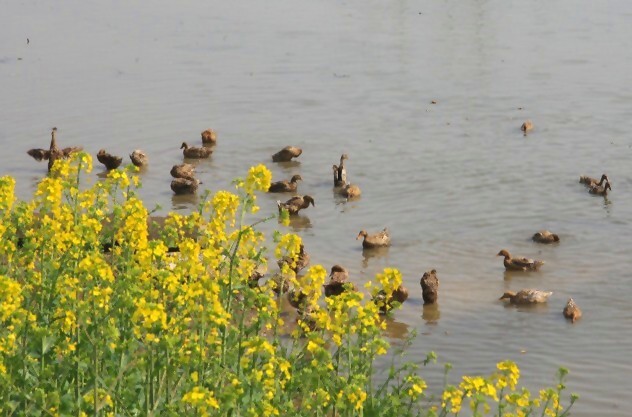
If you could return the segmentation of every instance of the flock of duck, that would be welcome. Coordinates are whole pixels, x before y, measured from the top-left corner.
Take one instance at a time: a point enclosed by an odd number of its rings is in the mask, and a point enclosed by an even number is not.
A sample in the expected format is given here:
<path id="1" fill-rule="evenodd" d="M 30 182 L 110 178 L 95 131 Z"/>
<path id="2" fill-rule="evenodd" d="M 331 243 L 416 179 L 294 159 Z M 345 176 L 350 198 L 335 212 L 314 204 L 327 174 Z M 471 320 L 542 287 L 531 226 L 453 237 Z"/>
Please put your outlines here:
<path id="1" fill-rule="evenodd" d="M 187 162 L 173 166 L 170 172 L 173 178 L 171 188 L 175 194 L 191 194 L 196 192 L 201 182 L 195 177 L 195 167 Z M 290 305 L 297 308 L 300 318 L 309 319 L 311 310 L 305 304 L 306 296 L 298 290 L 289 288 L 289 281 L 280 272 L 271 278 L 275 284 L 274 289 L 279 294 L 287 293 Z M 342 154 L 338 164 L 332 166 L 334 189 L 341 195 L 349 199 L 362 195 L 359 186 L 349 183 L 345 162 L 348 158 L 347 154 Z M 58 148 L 56 141 L 57 128 L 52 128 L 50 149 L 31 149 L 27 153 L 38 161 L 47 160 L 49 172 L 57 159 L 66 158 L 74 152 L 81 151 L 82 147 Z M 324 286 L 324 292 L 327 297 L 340 295 L 345 291 L 358 291 L 354 283 L 348 281 L 349 272 L 342 265 L 334 265 L 330 271 L 328 282 Z M 201 131 L 202 147 L 195 147 L 183 142 L 180 148 L 185 158 L 194 159 L 202 159 L 210 157 L 217 143 L 217 133 L 212 129 Z M 522 289 L 517 292 L 507 291 L 499 298 L 512 304 L 525 305 L 547 302 L 552 292 L 535 289 Z M 505 269 L 512 271 L 536 271 L 543 265 L 544 261 L 512 256 L 508 250 L 502 249 L 496 256 L 502 256 Z M 388 229 L 384 227 L 382 231 L 371 234 L 364 230 L 359 231 L 356 240 L 362 239 L 362 248 L 368 250 L 390 246 L 391 238 Z M 424 273 L 420 281 L 424 304 L 437 303 L 439 282 L 436 269 Z M 285 210 L 292 216 L 296 215 L 302 210 L 315 205 L 314 198 L 309 195 L 296 195 L 284 202 L 277 201 L 279 213 Z M 607 174 L 603 174 L 599 180 L 588 176 L 581 176 L 579 182 L 587 186 L 590 194 L 606 196 L 611 187 Z M 384 293 L 377 294 L 376 298 L 381 298 L 380 307 L 383 313 L 389 311 L 395 302 L 400 304 L 407 300 L 409 294 L 405 286 L 400 285 L 387 300 Z M 296 259 L 283 258 L 277 262 L 282 271 L 285 264 L 297 274 L 309 264 L 310 257 L 302 244 Z M 302 178 L 300 174 L 295 174 L 290 179 L 272 183 L 267 191 L 273 193 L 295 193 Z M 302 154 L 302 149 L 294 146 L 286 146 L 272 156 L 272 162 L 288 162 Z M 102 148 L 97 154 L 97 160 L 103 164 L 107 170 L 117 169 L 122 163 L 123 158 L 108 153 Z M 544 229 L 534 234 L 532 238 L 535 242 L 546 244 L 556 244 L 560 242 L 559 235 Z M 573 299 L 569 298 L 563 310 L 563 316 L 574 322 L 582 316 L 582 312 Z M 131 162 L 139 168 L 148 165 L 148 157 L 143 151 L 136 149 L 129 155 Z M 255 271 L 250 279 L 251 285 L 256 286 L 264 275 L 261 271 Z M 533 128 L 533 123 L 527 119 L 520 128 L 525 134 Z"/>

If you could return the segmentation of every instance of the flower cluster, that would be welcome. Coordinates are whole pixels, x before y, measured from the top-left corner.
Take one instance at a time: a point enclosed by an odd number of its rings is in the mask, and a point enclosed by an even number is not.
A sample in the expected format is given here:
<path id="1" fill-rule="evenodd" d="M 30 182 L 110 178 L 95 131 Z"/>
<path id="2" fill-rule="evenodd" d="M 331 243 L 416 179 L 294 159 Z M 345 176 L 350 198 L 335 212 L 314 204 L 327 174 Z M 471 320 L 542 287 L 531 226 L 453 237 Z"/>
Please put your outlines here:
<path id="1" fill-rule="evenodd" d="M 40 182 L 32 202 L 18 202 L 14 195 L 15 181 L 7 176 L 0 180 L 0 415 L 54 415 L 104 416 L 125 415 L 276 416 L 437 415 L 439 402 L 442 415 L 457 414 L 468 400 L 474 415 L 480 415 L 496 402 L 502 416 L 527 416 L 539 406 L 547 416 L 562 416 L 569 409 L 561 406 L 562 377 L 557 387 L 542 390 L 536 399 L 518 385 L 520 373 L 514 362 L 499 362 L 497 373 L 489 377 L 464 377 L 458 386 L 446 386 L 435 406 L 428 407 L 427 387 L 415 364 L 392 366 L 384 383 L 376 387 L 377 359 L 391 348 L 382 334 L 387 322 L 380 314 L 402 282 L 401 272 L 390 267 L 377 276 L 378 285 L 371 284 L 372 301 L 349 285 L 341 295 L 324 299 L 323 288 L 328 272 L 317 264 L 297 276 L 295 272 L 303 241 L 296 234 L 276 234 L 273 254 L 282 266 L 278 276 L 271 274 L 258 286 L 258 268 L 267 264 L 265 237 L 247 217 L 257 211 L 256 193 L 268 190 L 272 175 L 263 164 L 250 169 L 244 181 L 238 181 L 237 192 L 219 191 L 202 201 L 198 211 L 186 216 L 172 213 L 157 225 L 134 190 L 141 185 L 133 170 L 112 170 L 104 180 L 91 184 L 85 174 L 93 168 L 91 156 L 81 152 L 69 160 L 57 160 L 50 175 Z"/>

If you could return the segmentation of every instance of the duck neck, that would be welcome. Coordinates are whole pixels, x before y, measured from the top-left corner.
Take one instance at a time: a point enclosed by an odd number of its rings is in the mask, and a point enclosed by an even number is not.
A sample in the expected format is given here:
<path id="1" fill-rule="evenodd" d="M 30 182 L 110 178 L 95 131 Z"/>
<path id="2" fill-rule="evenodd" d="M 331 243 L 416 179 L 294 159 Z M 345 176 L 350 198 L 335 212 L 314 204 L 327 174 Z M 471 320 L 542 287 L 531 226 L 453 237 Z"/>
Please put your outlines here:
<path id="1" fill-rule="evenodd" d="M 51 133 L 51 137 L 50 148 L 48 148 L 52 151 L 57 149 L 56 140 L 56 129 L 53 129 Z"/>

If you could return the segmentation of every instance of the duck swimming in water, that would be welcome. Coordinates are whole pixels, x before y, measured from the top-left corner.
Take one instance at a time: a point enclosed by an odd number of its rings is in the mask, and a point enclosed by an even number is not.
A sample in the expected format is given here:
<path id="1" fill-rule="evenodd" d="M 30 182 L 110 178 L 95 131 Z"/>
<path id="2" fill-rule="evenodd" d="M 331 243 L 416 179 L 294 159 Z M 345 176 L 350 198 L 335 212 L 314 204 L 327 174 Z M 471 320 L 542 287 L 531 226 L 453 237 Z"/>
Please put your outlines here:
<path id="1" fill-rule="evenodd" d="M 286 146 L 281 150 L 273 155 L 272 154 L 272 158 L 273 162 L 288 162 L 302 154 L 302 149 L 298 147 L 290 146 Z"/>
<path id="2" fill-rule="evenodd" d="M 372 248 L 389 246 L 391 242 L 390 234 L 387 228 L 384 228 L 383 230 L 377 233 L 370 235 L 365 230 L 361 230 L 357 235 L 356 240 L 358 240 L 362 237 L 363 238 L 362 245 L 364 249 Z"/>
<path id="3" fill-rule="evenodd" d="M 606 181 L 604 186 L 596 185 L 598 184 L 592 185 L 589 189 L 589 193 L 595 195 L 607 196 L 608 192 L 608 190 L 612 189 L 610 184 L 609 181 Z"/>
<path id="4" fill-rule="evenodd" d="M 584 176 L 580 176 L 579 182 L 589 187 L 596 185 L 603 186 L 601 185 L 605 182 L 603 181 L 609 182 L 609 180 L 606 174 L 605 173 L 603 173 L 599 181 L 598 179 L 587 176 L 583 175 Z"/>
<path id="5" fill-rule="evenodd" d="M 420 284 L 422 289 L 422 296 L 425 304 L 432 304 L 436 302 L 438 297 L 438 293 L 439 281 L 434 268 L 430 271 L 425 272 L 420 280 Z"/>
<path id="6" fill-rule="evenodd" d="M 61 149 L 57 148 L 56 138 L 57 128 L 53 126 L 51 133 L 51 142 L 48 150 L 40 148 L 35 148 L 31 149 L 26 153 L 38 161 L 44 160 L 48 160 L 48 171 L 50 172 L 55 161 L 62 158 L 68 158 L 72 153 L 82 151 L 83 147 L 69 147 Z"/>
<path id="7" fill-rule="evenodd" d="M 108 170 L 116 169 L 121 165 L 122 161 L 122 157 L 119 157 L 106 152 L 103 148 L 98 151 L 97 156 L 98 161 L 102 163 L 106 168 Z"/>
<path id="8" fill-rule="evenodd" d="M 193 179 L 194 177 L 195 169 L 194 165 L 183 163 L 184 164 L 174 165 L 170 172 L 171 176 L 175 178 L 186 178 Z"/>
<path id="9" fill-rule="evenodd" d="M 543 303 L 547 301 L 552 294 L 552 292 L 548 292 L 535 289 L 523 289 L 517 292 L 509 291 L 505 292 L 498 300 L 509 300 L 510 303 L 515 304 L 530 304 Z"/>
<path id="10" fill-rule="evenodd" d="M 547 230 L 543 230 L 538 232 L 537 232 L 532 236 L 532 240 L 539 243 L 549 244 L 552 243 L 559 242 L 560 240 L 559 236 Z"/>
<path id="11" fill-rule="evenodd" d="M 190 147 L 186 142 L 182 142 L 181 149 L 183 149 L 183 154 L 185 158 L 196 159 L 204 159 L 209 157 L 212 153 L 214 149 L 207 147 Z"/>
<path id="12" fill-rule="evenodd" d="M 286 209 L 290 215 L 294 215 L 298 214 L 300 210 L 308 208 L 310 204 L 315 207 L 314 199 L 308 195 L 304 196 L 295 196 L 283 203 L 281 201 L 277 201 L 277 205 L 280 213 L 282 209 Z"/>
<path id="13" fill-rule="evenodd" d="M 215 145 L 217 142 L 217 136 L 216 132 L 212 129 L 208 129 L 204 130 L 201 134 L 202 143 L 205 145 Z"/>
<path id="14" fill-rule="evenodd" d="M 302 181 L 302 177 L 298 174 L 293 176 L 289 181 L 285 180 L 272 183 L 269 188 L 268 192 L 278 193 L 287 192 L 295 192 L 297 189 L 298 181 Z"/>
<path id="15" fill-rule="evenodd" d="M 512 258 L 511 254 L 507 250 L 503 249 L 496 256 L 503 256 L 504 260 L 503 262 L 506 269 L 507 270 L 536 271 L 544 264 L 544 261 L 525 258 Z"/>
<path id="16" fill-rule="evenodd" d="M 142 167 L 147 165 L 148 161 L 146 154 L 141 150 L 137 149 L 138 150 L 135 150 L 129 155 L 131 160 L 134 165 L 138 167 Z"/>
<path id="17" fill-rule="evenodd" d="M 581 310 L 574 301 L 573 298 L 569 298 L 566 305 L 563 310 L 563 314 L 565 318 L 570 319 L 573 323 L 577 320 L 582 317 L 582 312 Z"/>
<path id="18" fill-rule="evenodd" d="M 171 183 L 171 189 L 176 195 L 193 194 L 197 192 L 198 186 L 200 183 L 200 181 L 194 178 L 174 178 Z"/>

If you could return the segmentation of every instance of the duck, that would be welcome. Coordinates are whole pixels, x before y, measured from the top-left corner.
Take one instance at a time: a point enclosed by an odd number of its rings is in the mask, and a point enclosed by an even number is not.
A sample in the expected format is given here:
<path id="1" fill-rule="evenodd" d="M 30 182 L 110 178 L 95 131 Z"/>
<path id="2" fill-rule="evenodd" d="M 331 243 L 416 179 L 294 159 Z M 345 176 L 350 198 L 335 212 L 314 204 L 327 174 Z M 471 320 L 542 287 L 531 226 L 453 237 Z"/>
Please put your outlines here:
<path id="1" fill-rule="evenodd" d="M 174 178 L 171 183 L 171 188 L 176 195 L 193 194 L 197 192 L 198 186 L 200 183 L 200 181 L 194 178 Z"/>
<path id="2" fill-rule="evenodd" d="M 341 191 L 341 194 L 348 199 L 353 199 L 351 198 L 359 197 L 361 194 L 361 189 L 356 185 L 348 183 L 347 182 Z"/>
<path id="3" fill-rule="evenodd" d="M 183 154 L 185 158 L 196 159 L 201 159 L 208 158 L 212 154 L 213 150 L 212 148 L 204 147 L 191 147 L 185 142 L 183 142 L 180 149 L 183 149 Z"/>
<path id="4" fill-rule="evenodd" d="M 326 297 L 337 296 L 348 290 L 353 291 L 357 291 L 357 286 L 353 283 L 347 282 L 349 275 L 347 269 L 340 265 L 337 264 L 331 267 L 329 278 L 329 282 L 327 284 L 323 285 L 325 294 Z"/>
<path id="5" fill-rule="evenodd" d="M 344 166 L 344 161 L 348 159 L 348 155 L 346 154 L 342 154 L 340 158 L 340 163 L 336 167 L 337 172 L 336 173 L 335 183 L 338 182 L 342 184 L 344 186 L 347 182 L 347 174 L 346 169 Z M 336 180 L 337 177 L 337 182 Z"/>
<path id="6" fill-rule="evenodd" d="M 288 264 L 292 270 L 296 273 L 305 268 L 309 264 L 310 260 L 310 255 L 306 252 L 302 243 L 300 245 L 299 251 L 295 259 L 289 257 L 285 257 L 277 261 L 279 268 L 283 268 L 283 264 Z"/>
<path id="7" fill-rule="evenodd" d="M 195 169 L 194 165 L 183 163 L 184 164 L 173 165 L 173 166 L 170 172 L 171 176 L 175 178 L 184 178 L 193 179 L 194 177 Z"/>
<path id="8" fill-rule="evenodd" d="M 291 306 L 295 308 L 300 311 L 304 310 L 307 299 L 307 295 L 303 292 L 297 289 L 293 288 L 288 293 L 288 300 Z"/>
<path id="9" fill-rule="evenodd" d="M 606 181 L 604 186 L 596 185 L 598 184 L 592 185 L 589 189 L 589 193 L 595 195 L 607 196 L 608 190 L 612 189 L 610 184 L 609 181 Z"/>
<path id="10" fill-rule="evenodd" d="M 387 228 L 384 228 L 383 230 L 375 234 L 369 235 L 365 230 L 361 230 L 357 235 L 356 240 L 358 240 L 362 237 L 363 239 L 362 244 L 363 248 L 369 249 L 370 248 L 382 247 L 389 246 L 391 242 L 390 234 Z"/>
<path id="11" fill-rule="evenodd" d="M 602 185 L 604 181 L 609 182 L 608 176 L 604 173 L 601 177 L 600 180 L 587 176 L 584 175 L 580 176 L 579 182 L 586 185 L 586 186 L 591 187 L 596 184 L 597 185 L 601 186 Z"/>
<path id="12" fill-rule="evenodd" d="M 508 300 L 512 304 L 531 304 L 542 303 L 547 302 L 548 298 L 554 293 L 551 292 L 543 291 L 535 289 L 522 289 L 517 292 L 509 291 L 505 292 L 498 300 Z"/>
<path id="13" fill-rule="evenodd" d="M 259 280 L 265 276 L 265 275 L 262 271 L 255 269 L 248 278 L 248 283 L 249 287 L 254 289 L 259 287 Z"/>
<path id="14" fill-rule="evenodd" d="M 272 291 L 278 296 L 279 295 L 287 293 L 290 289 L 290 279 L 282 274 L 278 273 L 271 277 L 269 281 L 271 286 Z"/>
<path id="15" fill-rule="evenodd" d="M 581 310 L 574 301 L 573 298 L 569 298 L 569 299 L 563 310 L 563 314 L 565 318 L 570 319 L 573 323 L 577 320 L 582 317 L 582 312 Z"/>
<path id="16" fill-rule="evenodd" d="M 334 187 L 339 188 L 339 187 L 343 187 L 345 185 L 345 181 L 342 181 L 338 176 L 338 165 L 333 164 L 333 169 Z"/>
<path id="17" fill-rule="evenodd" d="M 349 277 L 349 275 L 348 270 L 344 267 L 338 264 L 336 264 L 330 269 L 330 273 L 329 278 L 330 282 L 336 282 L 343 283 L 347 281 Z"/>
<path id="18" fill-rule="evenodd" d="M 272 183 L 269 188 L 268 192 L 276 193 L 289 192 L 295 192 L 297 189 L 297 185 L 298 181 L 302 181 L 302 177 L 298 174 L 293 176 L 289 181 L 285 180 Z"/>
<path id="19" fill-rule="evenodd" d="M 217 142 L 217 136 L 216 132 L 212 129 L 208 129 L 204 130 L 201 134 L 202 143 L 205 145 L 215 145 Z"/>
<path id="20" fill-rule="evenodd" d="M 301 209 L 305 209 L 309 207 L 309 205 L 315 206 L 315 202 L 313 198 L 308 195 L 302 196 L 298 195 L 300 196 L 295 196 L 283 203 L 281 201 L 277 201 L 277 205 L 280 213 L 281 213 L 282 209 L 286 209 L 290 215 L 294 215 L 298 214 Z"/>
<path id="21" fill-rule="evenodd" d="M 381 290 L 373 297 L 373 302 L 378 305 L 379 309 L 382 314 L 388 313 L 390 311 L 394 308 L 393 302 L 396 302 L 400 305 L 404 303 L 408 299 L 409 293 L 405 286 L 401 285 L 396 289 L 394 290 L 390 298 L 387 301 L 385 291 Z"/>
<path id="22" fill-rule="evenodd" d="M 49 149 L 35 148 L 28 150 L 27 153 L 37 161 L 48 160 L 48 171 L 50 171 L 56 159 L 67 158 L 73 153 L 78 152 L 83 150 L 83 147 L 79 146 L 75 147 L 68 147 L 61 149 L 57 147 L 56 140 L 57 127 L 53 127 L 51 131 L 51 140 Z"/>
<path id="23" fill-rule="evenodd" d="M 547 230 L 543 230 L 538 232 L 537 232 L 532 236 L 532 240 L 539 243 L 548 244 L 549 244 L 561 241 L 558 235 Z"/>
<path id="24" fill-rule="evenodd" d="M 434 268 L 430 271 L 425 272 L 420 280 L 420 284 L 422 289 L 422 296 L 425 304 L 432 304 L 436 302 L 438 297 L 438 293 L 439 281 Z"/>
<path id="25" fill-rule="evenodd" d="M 147 165 L 148 161 L 146 154 L 141 150 L 139 149 L 135 149 L 129 156 L 133 164 L 138 167 L 142 167 Z"/>
<path id="26" fill-rule="evenodd" d="M 525 258 L 512 258 L 511 254 L 507 250 L 503 249 L 496 256 L 504 256 L 504 265 L 507 270 L 536 271 L 546 262 L 540 260 L 536 260 Z"/>
<path id="27" fill-rule="evenodd" d="M 122 157 L 116 156 L 106 152 L 103 148 L 98 151 L 97 156 L 98 161 L 102 163 L 106 168 L 108 170 L 116 169 L 121 165 L 122 161 Z"/>
<path id="28" fill-rule="evenodd" d="M 525 134 L 529 131 L 533 129 L 533 123 L 531 120 L 527 120 L 521 125 L 521 129 Z"/>
<path id="29" fill-rule="evenodd" d="M 301 330 L 305 333 L 311 332 L 319 329 L 317 314 L 318 310 L 314 305 L 309 305 L 304 308 L 300 308 L 297 310 L 298 316 L 296 321 Z"/>
<path id="30" fill-rule="evenodd" d="M 281 150 L 273 155 L 272 156 L 272 162 L 288 162 L 297 157 L 301 155 L 302 149 L 298 147 L 290 146 L 286 146 Z"/>

